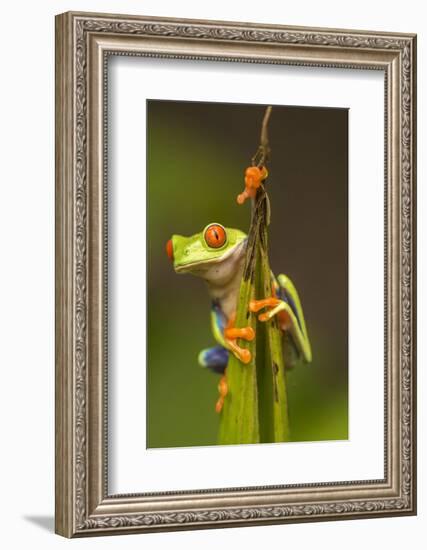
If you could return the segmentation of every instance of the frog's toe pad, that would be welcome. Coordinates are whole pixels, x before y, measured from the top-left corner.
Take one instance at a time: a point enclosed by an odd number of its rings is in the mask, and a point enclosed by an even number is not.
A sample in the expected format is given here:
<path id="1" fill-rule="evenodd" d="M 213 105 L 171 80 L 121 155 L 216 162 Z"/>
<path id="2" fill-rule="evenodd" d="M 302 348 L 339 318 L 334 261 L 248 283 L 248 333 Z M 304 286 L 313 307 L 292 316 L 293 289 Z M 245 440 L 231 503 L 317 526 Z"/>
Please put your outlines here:
<path id="1" fill-rule="evenodd" d="M 269 312 L 258 315 L 258 319 L 259 321 L 264 322 L 268 321 L 272 316 Z"/>
<path id="2" fill-rule="evenodd" d="M 240 360 L 245 364 L 247 364 L 251 362 L 252 356 L 250 351 L 246 349 L 241 349 L 240 354 L 239 352 Z"/>

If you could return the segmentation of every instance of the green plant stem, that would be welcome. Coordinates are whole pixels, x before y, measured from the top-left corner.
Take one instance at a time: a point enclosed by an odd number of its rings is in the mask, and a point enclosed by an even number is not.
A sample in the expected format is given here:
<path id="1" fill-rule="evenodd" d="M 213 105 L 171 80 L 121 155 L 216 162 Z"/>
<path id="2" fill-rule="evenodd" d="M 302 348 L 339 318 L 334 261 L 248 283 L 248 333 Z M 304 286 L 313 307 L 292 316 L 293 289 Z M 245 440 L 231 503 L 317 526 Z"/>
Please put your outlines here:
<path id="1" fill-rule="evenodd" d="M 270 442 L 279 442 L 288 441 L 290 436 L 284 360 L 283 355 L 283 346 L 282 333 L 276 316 L 266 323 L 257 322 L 258 334 L 266 339 L 263 347 L 265 351 L 263 358 L 258 354 L 257 369 L 259 380 L 258 385 L 260 389 L 264 386 L 264 395 L 259 394 L 260 411 L 260 424 L 267 427 L 261 434 L 261 441 Z M 260 282 L 257 286 L 257 300 L 272 295 L 270 268 L 267 250 L 267 225 L 262 228 L 264 235 L 259 257 L 260 273 Z M 263 325 L 264 333 L 260 333 L 260 325 Z"/>
<path id="2" fill-rule="evenodd" d="M 268 254 L 268 229 L 270 214 L 268 196 L 263 184 L 258 190 L 252 206 L 252 215 L 247 244 L 245 262 L 238 300 L 235 327 L 251 326 L 257 332 L 254 342 L 239 341 L 239 345 L 251 351 L 251 362 L 245 365 L 231 353 L 226 371 L 228 387 L 228 391 L 221 414 L 219 434 L 219 444 L 233 444 L 267 442 L 281 442 L 289 440 L 289 427 L 285 372 L 282 343 L 282 333 L 276 317 L 265 323 L 259 321 L 256 314 L 250 312 L 249 303 L 252 299 L 263 299 L 272 295 L 271 276 Z M 268 159 L 270 150 L 268 140 L 267 127 L 272 107 L 268 107 L 264 115 L 261 132 L 260 145 L 251 162 L 264 166 Z"/>
<path id="3" fill-rule="evenodd" d="M 227 376 L 228 391 L 221 414 L 219 434 L 219 444 L 257 443 L 260 441 L 259 430 L 258 397 L 256 370 L 256 346 L 257 338 L 252 342 L 240 341 L 239 345 L 251 351 L 251 363 L 244 365 L 235 355 L 230 354 L 226 372 Z M 256 332 L 256 316 L 249 311 L 249 303 L 255 296 L 255 273 L 257 242 L 259 235 L 257 218 L 253 214 L 251 226 L 249 231 L 244 269 L 239 294 L 235 326 L 240 327 L 251 326 Z"/>

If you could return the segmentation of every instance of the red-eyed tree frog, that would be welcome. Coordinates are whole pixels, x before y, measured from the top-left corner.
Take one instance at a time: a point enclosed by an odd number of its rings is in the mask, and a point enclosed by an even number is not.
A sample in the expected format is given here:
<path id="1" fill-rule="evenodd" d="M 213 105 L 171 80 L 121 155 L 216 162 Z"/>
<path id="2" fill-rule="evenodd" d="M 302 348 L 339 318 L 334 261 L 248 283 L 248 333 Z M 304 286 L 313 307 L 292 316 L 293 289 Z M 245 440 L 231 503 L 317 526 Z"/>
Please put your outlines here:
<path id="1" fill-rule="evenodd" d="M 200 351 L 198 359 L 200 365 L 222 375 L 218 388 L 220 397 L 215 408 L 219 413 L 228 390 L 225 374 L 230 351 L 243 363 L 248 364 L 251 359 L 250 351 L 242 348 L 235 342 L 238 338 L 250 341 L 255 338 L 254 330 L 250 327 L 234 328 L 239 289 L 242 276 L 247 238 L 246 234 L 238 229 L 226 228 L 218 223 L 210 223 L 201 232 L 189 237 L 175 235 L 167 242 L 166 251 L 177 273 L 188 273 L 198 276 L 206 281 L 211 299 L 211 326 L 214 338 L 219 345 Z M 275 276 L 271 273 L 273 295 L 260 300 L 251 300 L 249 307 L 252 312 L 264 310 L 257 318 L 264 323 L 277 315 L 285 340 L 286 365 L 291 366 L 300 358 L 310 364 L 312 355 L 303 312 L 298 294 L 291 280 L 285 275 Z"/>

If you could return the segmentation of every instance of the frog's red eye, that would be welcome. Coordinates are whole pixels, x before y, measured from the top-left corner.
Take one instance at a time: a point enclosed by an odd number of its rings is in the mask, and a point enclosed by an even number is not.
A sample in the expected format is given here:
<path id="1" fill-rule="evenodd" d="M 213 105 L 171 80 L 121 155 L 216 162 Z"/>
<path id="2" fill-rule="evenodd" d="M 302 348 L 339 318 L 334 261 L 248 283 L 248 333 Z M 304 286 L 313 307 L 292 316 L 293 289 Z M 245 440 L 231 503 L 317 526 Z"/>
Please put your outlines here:
<path id="1" fill-rule="evenodd" d="M 224 227 L 218 224 L 210 224 L 206 229 L 204 235 L 205 240 L 209 247 L 214 248 L 219 248 L 223 246 L 226 241 L 226 232 Z"/>

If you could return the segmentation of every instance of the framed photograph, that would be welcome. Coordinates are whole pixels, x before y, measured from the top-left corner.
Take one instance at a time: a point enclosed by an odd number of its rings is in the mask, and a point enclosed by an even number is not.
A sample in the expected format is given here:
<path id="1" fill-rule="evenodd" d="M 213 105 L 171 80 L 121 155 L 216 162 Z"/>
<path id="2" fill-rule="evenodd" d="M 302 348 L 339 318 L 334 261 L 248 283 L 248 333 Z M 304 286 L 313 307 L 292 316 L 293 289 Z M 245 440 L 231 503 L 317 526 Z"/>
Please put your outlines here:
<path id="1" fill-rule="evenodd" d="M 416 262 L 416 193 L 416 35 L 69 12 L 56 17 L 56 533 L 68 537 L 416 514 Z"/>

